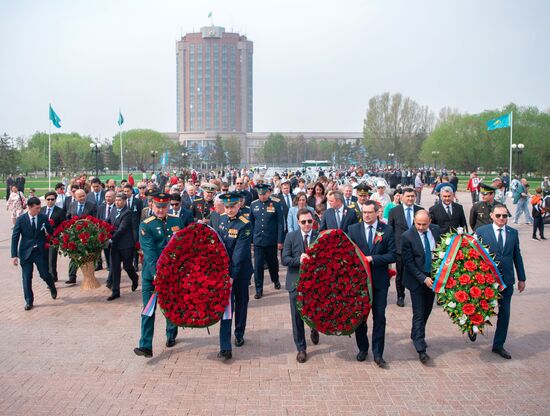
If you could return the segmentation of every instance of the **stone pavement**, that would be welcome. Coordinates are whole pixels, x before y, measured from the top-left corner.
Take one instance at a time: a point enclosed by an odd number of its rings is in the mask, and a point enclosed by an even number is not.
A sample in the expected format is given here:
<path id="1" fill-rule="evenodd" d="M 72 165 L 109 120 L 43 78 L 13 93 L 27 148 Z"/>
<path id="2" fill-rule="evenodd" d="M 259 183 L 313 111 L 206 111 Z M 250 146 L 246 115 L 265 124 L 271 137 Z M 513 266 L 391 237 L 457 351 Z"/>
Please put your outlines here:
<path id="1" fill-rule="evenodd" d="M 138 357 L 131 351 L 138 343 L 141 305 L 141 291 L 130 293 L 130 280 L 123 276 L 122 297 L 112 303 L 104 301 L 110 293 L 104 286 L 94 292 L 80 292 L 79 286 L 65 287 L 68 260 L 60 257 L 59 298 L 53 301 L 39 276 L 34 278 L 35 308 L 25 313 L 21 284 L 21 270 L 10 263 L 11 223 L 5 214 L 0 219 L 0 261 L 5 267 L 2 277 L 2 314 L 0 318 L 0 415 L 352 415 L 550 415 L 550 321 L 545 299 L 550 293 L 549 259 L 550 241 L 540 242 L 530 240 L 530 227 L 518 225 L 528 277 L 526 292 L 513 295 L 511 325 L 506 346 L 514 358 L 508 361 L 490 352 L 493 329 L 473 343 L 460 333 L 440 308 L 435 307 L 426 330 L 432 365 L 422 366 L 410 341 L 411 309 L 408 297 L 405 309 L 395 306 L 395 289 L 392 283 L 387 311 L 387 339 L 385 356 L 390 368 L 382 371 L 372 361 L 372 356 L 364 363 L 356 362 L 355 338 L 322 336 L 318 346 L 308 345 L 308 362 L 302 365 L 295 361 L 296 352 L 293 344 L 287 291 L 266 287 L 265 297 L 258 301 L 251 299 L 245 346 L 233 349 L 234 357 L 230 362 L 221 362 L 215 357 L 218 350 L 218 328 L 180 330 L 176 347 L 166 350 L 162 315 L 158 312 L 153 359 Z M 429 206 L 434 199 L 425 191 L 422 205 Z M 459 195 L 469 212 L 469 194 Z M 106 278 L 106 270 L 96 274 L 103 285 Z"/>

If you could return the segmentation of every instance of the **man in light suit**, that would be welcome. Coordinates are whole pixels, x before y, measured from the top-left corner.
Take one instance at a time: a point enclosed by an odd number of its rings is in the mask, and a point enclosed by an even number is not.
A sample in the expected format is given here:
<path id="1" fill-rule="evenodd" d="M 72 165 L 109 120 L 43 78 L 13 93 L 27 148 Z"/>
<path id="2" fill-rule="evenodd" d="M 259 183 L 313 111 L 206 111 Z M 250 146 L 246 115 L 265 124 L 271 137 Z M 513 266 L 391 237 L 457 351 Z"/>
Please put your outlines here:
<path id="1" fill-rule="evenodd" d="M 425 328 L 433 307 L 435 294 L 432 290 L 433 281 L 432 274 L 432 253 L 441 235 L 439 226 L 432 224 L 428 212 L 420 209 L 414 216 L 414 226 L 402 234 L 402 258 L 404 265 L 403 283 L 410 292 L 413 313 L 411 335 L 415 348 L 419 355 L 419 359 L 424 365 L 431 359 L 426 352 L 427 345 L 425 341 Z"/>
<path id="2" fill-rule="evenodd" d="M 342 192 L 338 191 L 330 191 L 327 195 L 327 200 L 331 208 L 327 209 L 321 220 L 320 230 L 335 229 L 342 229 L 346 234 L 349 226 L 358 222 L 357 215 L 353 209 L 349 209 L 344 206 L 344 197 Z"/>
<path id="3" fill-rule="evenodd" d="M 388 265 L 396 261 L 395 241 L 392 228 L 378 220 L 379 205 L 375 201 L 369 200 L 362 205 L 363 222 L 351 225 L 348 229 L 349 236 L 367 257 L 369 262 L 372 275 L 373 296 L 371 302 L 373 317 L 372 346 L 374 361 L 380 368 L 386 368 L 386 362 L 383 357 L 385 338 L 385 332 L 386 322 L 385 311 L 387 304 L 387 296 L 390 283 Z M 367 333 L 368 329 L 365 317 L 365 321 L 355 330 L 356 341 L 359 351 L 356 357 L 358 361 L 365 361 L 368 352 L 369 344 Z"/>
<path id="4" fill-rule="evenodd" d="M 49 192 L 45 194 L 46 206 L 40 209 L 40 213 L 46 215 L 54 230 L 65 220 L 65 212 L 56 205 L 57 196 L 56 192 Z M 54 282 L 58 281 L 57 265 L 58 249 L 52 246 L 50 246 L 48 250 L 48 265 L 49 271 L 53 278 Z"/>
<path id="5" fill-rule="evenodd" d="M 479 227 L 476 232 L 478 236 L 494 256 L 503 280 L 507 287 L 501 293 L 502 297 L 499 301 L 498 318 L 493 343 L 492 351 L 497 354 L 506 359 L 511 359 L 510 353 L 504 349 L 504 344 L 506 340 L 510 317 L 511 298 L 514 290 L 515 278 L 514 267 L 518 277 L 518 290 L 520 293 L 524 291 L 526 278 L 519 242 L 519 238 L 517 230 L 506 225 L 510 215 L 505 205 L 497 204 L 492 207 L 491 218 L 493 223 Z"/>
<path id="6" fill-rule="evenodd" d="M 27 311 L 32 309 L 34 300 L 34 295 L 32 289 L 33 265 L 36 265 L 40 276 L 46 283 L 54 300 L 57 296 L 57 292 L 53 278 L 48 270 L 48 252 L 46 249 L 46 232 L 53 235 L 53 229 L 46 215 L 40 213 L 40 199 L 36 197 L 30 197 L 27 202 L 28 212 L 18 217 L 12 231 L 11 252 L 12 262 L 14 266 L 21 264 L 24 296 L 26 302 L 25 309 Z"/>
<path id="7" fill-rule="evenodd" d="M 440 189 L 440 198 L 441 202 L 436 204 L 429 209 L 430 216 L 432 223 L 438 225 L 441 229 L 441 234 L 446 234 L 452 230 L 456 230 L 460 227 L 464 228 L 465 233 L 468 229 L 463 207 L 459 203 L 453 202 L 454 198 L 454 192 L 452 186 L 445 186 Z"/>
<path id="8" fill-rule="evenodd" d="M 397 306 L 404 307 L 405 287 L 403 283 L 404 265 L 402 258 L 401 243 L 401 237 L 403 233 L 413 227 L 414 217 L 416 212 L 423 209 L 421 206 L 415 204 L 415 192 L 413 188 L 408 187 L 403 189 L 403 195 L 401 199 L 401 204 L 391 209 L 388 219 L 388 224 L 392 227 L 394 232 L 397 257 L 396 265 L 397 277 L 396 275 Z"/>
<path id="9" fill-rule="evenodd" d="M 298 352 L 296 359 L 299 363 L 304 363 L 307 359 L 306 345 L 304 323 L 297 309 L 296 303 L 297 293 L 296 287 L 299 273 L 300 265 L 306 256 L 305 250 L 317 237 L 316 232 L 312 230 L 313 222 L 313 215 L 307 208 L 303 208 L 297 211 L 298 222 L 300 229 L 290 232 L 286 237 L 283 248 L 282 255 L 282 264 L 288 267 L 286 279 L 286 288 L 289 292 L 291 315 L 294 341 Z M 319 332 L 313 329 L 311 331 L 311 339 L 314 344 L 318 344 L 319 340 Z"/>

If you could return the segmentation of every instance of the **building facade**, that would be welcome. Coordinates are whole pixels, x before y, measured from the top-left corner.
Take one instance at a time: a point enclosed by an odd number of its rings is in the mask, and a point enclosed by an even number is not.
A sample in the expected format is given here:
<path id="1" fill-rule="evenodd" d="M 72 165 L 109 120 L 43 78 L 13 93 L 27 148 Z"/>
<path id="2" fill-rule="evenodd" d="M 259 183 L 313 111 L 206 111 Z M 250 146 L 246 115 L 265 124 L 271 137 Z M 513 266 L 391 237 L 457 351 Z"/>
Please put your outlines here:
<path id="1" fill-rule="evenodd" d="M 253 43 L 244 36 L 234 33 L 225 32 L 225 28 L 218 26 L 201 27 L 200 33 L 188 33 L 176 42 L 177 100 L 177 132 L 222 132 L 244 133 L 253 131 Z"/>

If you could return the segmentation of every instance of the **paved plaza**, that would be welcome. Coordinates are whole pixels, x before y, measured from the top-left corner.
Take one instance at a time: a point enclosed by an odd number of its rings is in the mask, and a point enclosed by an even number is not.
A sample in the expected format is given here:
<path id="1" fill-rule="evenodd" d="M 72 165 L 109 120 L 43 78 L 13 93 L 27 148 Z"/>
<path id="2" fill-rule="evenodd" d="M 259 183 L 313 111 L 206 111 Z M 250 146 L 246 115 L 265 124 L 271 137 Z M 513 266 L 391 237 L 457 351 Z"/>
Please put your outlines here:
<path id="1" fill-rule="evenodd" d="M 165 348 L 164 318 L 157 312 L 153 359 L 138 357 L 132 351 L 138 344 L 140 326 L 141 290 L 131 293 L 129 280 L 123 272 L 121 299 L 106 303 L 110 292 L 104 285 L 108 271 L 96 272 L 102 287 L 93 292 L 80 291 L 81 271 L 76 286 L 66 286 L 68 259 L 59 258 L 58 300 L 52 300 L 44 282 L 34 273 L 35 308 L 25 312 L 21 281 L 21 268 L 12 266 L 10 259 L 11 223 L 6 213 L 0 217 L 0 261 L 3 266 L 0 327 L 0 415 L 312 415 L 550 415 L 550 322 L 547 298 L 550 294 L 550 242 L 531 241 L 531 226 L 518 225 L 527 275 L 526 292 L 513 295 L 511 324 L 506 347 L 514 359 L 505 360 L 490 351 L 494 327 L 474 343 L 460 333 L 440 307 L 435 307 L 427 327 L 428 352 L 432 357 L 431 366 L 422 365 L 409 337 L 412 313 L 408 294 L 405 308 L 397 308 L 394 283 L 389 293 L 385 358 L 390 368 L 383 370 L 374 365 L 371 353 L 365 363 L 356 362 L 355 338 L 321 336 L 319 345 L 308 344 L 308 362 L 298 365 L 293 340 L 287 291 L 266 286 L 264 299 L 250 301 L 245 346 L 233 349 L 232 361 L 222 363 L 215 357 L 219 349 L 218 324 L 210 329 L 180 329 L 176 346 L 170 349 Z M 469 194 L 459 193 L 468 214 L 471 203 Z M 434 198 L 425 190 L 422 205 L 430 207 Z M 0 210 L 6 212 L 3 200 Z"/>

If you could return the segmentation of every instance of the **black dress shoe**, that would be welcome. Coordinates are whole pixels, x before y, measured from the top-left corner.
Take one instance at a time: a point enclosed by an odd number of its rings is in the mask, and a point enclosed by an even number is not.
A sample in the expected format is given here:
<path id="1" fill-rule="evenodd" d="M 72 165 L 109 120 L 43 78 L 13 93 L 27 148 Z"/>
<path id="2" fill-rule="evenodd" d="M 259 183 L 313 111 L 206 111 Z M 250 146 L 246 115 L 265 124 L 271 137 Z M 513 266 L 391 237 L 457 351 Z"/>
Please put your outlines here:
<path id="1" fill-rule="evenodd" d="M 30 304 L 26 304 L 24 308 L 26 312 L 27 311 L 28 311 L 32 309 L 33 307 L 34 306 Z"/>
<path id="2" fill-rule="evenodd" d="M 132 292 L 136 290 L 138 286 L 138 280 L 134 280 L 136 281 L 132 281 L 132 285 L 131 288 Z"/>
<path id="3" fill-rule="evenodd" d="M 235 346 L 239 347 L 243 346 L 245 342 L 244 338 L 235 338 L 234 345 L 235 343 Z"/>
<path id="4" fill-rule="evenodd" d="M 362 362 L 366 360 L 368 353 L 369 352 L 363 351 L 359 351 L 359 352 L 356 357 L 357 361 Z"/>
<path id="5" fill-rule="evenodd" d="M 378 366 L 378 367 L 382 368 L 386 368 L 387 366 L 387 364 L 385 360 L 381 357 L 376 357 L 375 359 L 374 357 L 374 361 Z"/>
<path id="6" fill-rule="evenodd" d="M 311 331 L 310 337 L 313 344 L 317 345 L 319 342 L 319 333 L 317 330 L 313 329 Z"/>
<path id="7" fill-rule="evenodd" d="M 404 307 L 404 297 L 398 297 L 396 304 L 396 305 L 400 307 Z"/>
<path id="8" fill-rule="evenodd" d="M 421 363 L 425 364 L 431 359 L 429 355 L 425 352 L 420 352 L 419 355 L 419 359 Z"/>
<path id="9" fill-rule="evenodd" d="M 469 331 L 468 334 L 469 339 L 473 342 L 475 342 L 477 338 L 477 334 L 471 331 Z"/>
<path id="10" fill-rule="evenodd" d="M 113 294 L 107 298 L 107 301 L 112 301 L 118 298 L 120 298 L 120 295 L 117 295 Z"/>
<path id="11" fill-rule="evenodd" d="M 57 297 L 57 290 L 55 286 L 51 286 L 53 287 L 50 287 L 50 291 L 52 299 L 56 299 Z"/>
<path id="12" fill-rule="evenodd" d="M 301 363 L 305 363 L 307 359 L 307 355 L 306 351 L 299 351 L 296 358 L 297 362 Z"/>
<path id="13" fill-rule="evenodd" d="M 512 359 L 511 354 L 502 347 L 498 348 L 494 347 L 492 348 L 492 352 L 497 354 L 506 359 Z"/>
<path id="14" fill-rule="evenodd" d="M 263 295 L 263 293 L 261 292 L 259 292 L 254 295 L 254 299 L 261 299 Z"/>
<path id="15" fill-rule="evenodd" d="M 152 356 L 152 350 L 144 348 L 134 348 L 134 353 L 139 356 L 143 356 L 147 358 L 153 357 Z"/>
<path id="16" fill-rule="evenodd" d="M 167 348 L 171 348 L 172 347 L 176 344 L 176 340 L 174 339 L 167 339 L 166 344 L 165 344 Z"/>
<path id="17" fill-rule="evenodd" d="M 232 351 L 228 350 L 221 350 L 217 355 L 218 358 L 223 358 L 226 360 L 228 360 L 232 358 Z"/>
<path id="18" fill-rule="evenodd" d="M 70 278 L 64 283 L 67 284 L 76 284 L 76 279 Z"/>
<path id="19" fill-rule="evenodd" d="M 109 289 L 113 288 L 112 287 L 112 283 L 108 282 L 107 284 L 106 282 L 106 287 Z"/>
<path id="20" fill-rule="evenodd" d="M 280 290 L 281 289 L 281 285 L 280 282 L 276 282 L 274 285 L 274 287 L 276 290 Z"/>

